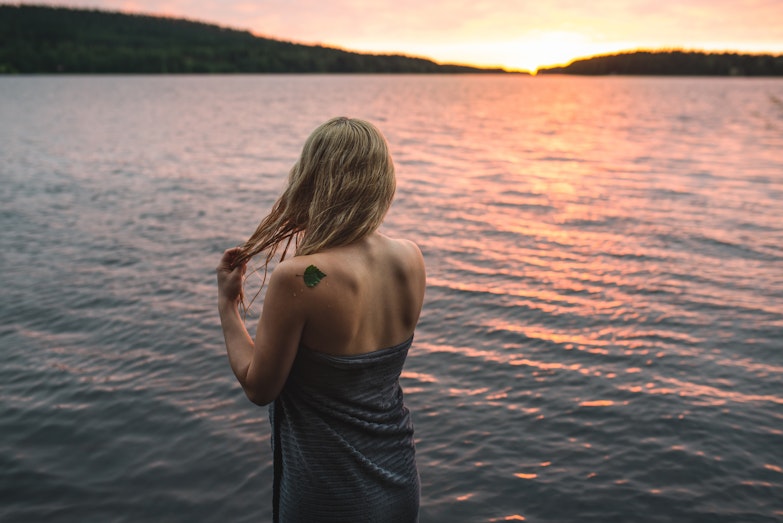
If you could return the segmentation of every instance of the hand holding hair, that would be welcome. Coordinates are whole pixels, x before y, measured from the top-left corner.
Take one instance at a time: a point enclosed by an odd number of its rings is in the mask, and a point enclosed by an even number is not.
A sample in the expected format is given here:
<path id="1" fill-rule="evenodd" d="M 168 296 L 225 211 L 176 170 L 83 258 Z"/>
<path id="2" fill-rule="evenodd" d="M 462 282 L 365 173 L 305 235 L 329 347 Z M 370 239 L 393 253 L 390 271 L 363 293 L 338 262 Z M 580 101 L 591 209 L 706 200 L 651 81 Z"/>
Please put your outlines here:
<path id="1" fill-rule="evenodd" d="M 242 296 L 242 287 L 244 276 L 246 269 L 246 262 L 236 263 L 238 257 L 242 252 L 241 247 L 235 247 L 225 251 L 216 269 L 218 284 L 218 294 L 219 300 L 225 300 L 231 302 L 238 302 Z"/>

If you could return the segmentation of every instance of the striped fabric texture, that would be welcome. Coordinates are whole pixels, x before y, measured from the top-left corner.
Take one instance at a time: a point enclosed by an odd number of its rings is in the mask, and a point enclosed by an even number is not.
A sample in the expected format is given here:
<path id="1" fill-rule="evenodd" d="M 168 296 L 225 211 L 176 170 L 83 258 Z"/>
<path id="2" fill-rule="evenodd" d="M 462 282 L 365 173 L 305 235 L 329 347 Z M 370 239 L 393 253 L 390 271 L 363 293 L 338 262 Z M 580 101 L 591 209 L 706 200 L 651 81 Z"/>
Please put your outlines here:
<path id="1" fill-rule="evenodd" d="M 334 356 L 300 347 L 286 384 L 278 399 L 270 406 L 270 419 L 274 428 L 272 442 L 275 459 L 275 517 L 280 523 L 361 522 L 417 522 L 420 488 L 416 465 L 412 423 L 408 409 L 404 406 L 399 377 L 413 338 L 411 338 L 397 346 L 357 356 Z"/>

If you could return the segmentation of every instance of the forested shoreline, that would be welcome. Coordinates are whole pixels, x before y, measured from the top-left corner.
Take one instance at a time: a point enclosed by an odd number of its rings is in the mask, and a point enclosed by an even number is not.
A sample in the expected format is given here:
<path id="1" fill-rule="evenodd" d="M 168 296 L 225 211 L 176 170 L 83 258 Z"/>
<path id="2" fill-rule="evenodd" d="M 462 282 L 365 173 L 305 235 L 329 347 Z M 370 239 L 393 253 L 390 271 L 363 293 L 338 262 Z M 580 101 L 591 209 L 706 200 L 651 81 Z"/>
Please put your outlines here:
<path id="1" fill-rule="evenodd" d="M 256 36 L 248 32 L 188 20 L 94 10 L 24 5 L 0 5 L 0 73 L 305 73 L 506 73 L 504 69 L 490 69 L 448 64 L 442 65 L 428 59 L 390 54 L 363 54 L 329 47 L 304 45 Z"/>
<path id="2" fill-rule="evenodd" d="M 599 56 L 576 60 L 565 66 L 538 69 L 538 74 L 607 75 L 715 76 L 783 76 L 783 55 L 724 53 L 711 53 L 696 51 L 671 50 L 673 51 L 638 51 Z"/>
<path id="3" fill-rule="evenodd" d="M 4 5 L 0 6 L 0 73 L 15 74 L 67 73 L 72 74 L 108 73 L 141 74 L 212 73 L 509 73 L 503 69 L 437 63 L 429 59 L 395 54 L 368 54 L 321 46 L 306 45 L 256 36 L 248 32 L 190 20 L 96 10 L 29 5 Z M 668 50 L 626 52 L 578 59 L 565 66 L 539 68 L 536 74 L 603 75 L 722 76 L 783 76 L 783 55 L 762 54 L 710 53 L 699 51 Z"/>

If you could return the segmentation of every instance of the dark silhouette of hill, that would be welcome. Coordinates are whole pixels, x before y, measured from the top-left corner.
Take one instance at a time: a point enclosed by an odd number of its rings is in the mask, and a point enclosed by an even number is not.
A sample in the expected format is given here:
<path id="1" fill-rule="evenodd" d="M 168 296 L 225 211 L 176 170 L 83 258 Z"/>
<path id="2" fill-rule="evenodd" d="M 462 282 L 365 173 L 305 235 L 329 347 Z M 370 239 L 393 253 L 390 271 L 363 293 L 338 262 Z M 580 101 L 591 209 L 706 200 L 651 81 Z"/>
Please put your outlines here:
<path id="1" fill-rule="evenodd" d="M 538 69 L 537 74 L 609 75 L 661 75 L 684 76 L 783 76 L 783 55 L 758 54 L 716 53 L 692 51 L 671 50 L 673 51 L 640 51 L 598 56 L 576 60 L 565 66 Z"/>
<path id="2" fill-rule="evenodd" d="M 22 5 L 0 5 L 0 73 L 329 73 L 504 73 L 504 69 L 486 69 L 460 65 L 441 65 L 424 58 L 385 54 L 378 55 L 357 53 L 328 47 L 303 45 L 255 36 L 248 32 L 188 20 L 94 10 Z"/>

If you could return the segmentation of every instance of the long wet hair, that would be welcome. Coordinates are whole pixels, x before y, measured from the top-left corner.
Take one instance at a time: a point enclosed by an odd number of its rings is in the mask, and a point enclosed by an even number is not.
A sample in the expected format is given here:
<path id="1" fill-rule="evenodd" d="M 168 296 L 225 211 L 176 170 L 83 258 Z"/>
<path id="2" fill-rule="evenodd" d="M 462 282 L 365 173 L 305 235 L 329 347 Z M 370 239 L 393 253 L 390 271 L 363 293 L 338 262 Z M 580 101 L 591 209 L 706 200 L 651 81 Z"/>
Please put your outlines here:
<path id="1" fill-rule="evenodd" d="M 386 140 L 376 127 L 363 120 L 340 117 L 329 120 L 316 128 L 305 142 L 300 158 L 290 170 L 287 187 L 251 236 L 241 247 L 242 251 L 235 261 L 238 266 L 258 254 L 266 252 L 263 268 L 265 274 L 269 264 L 281 247 L 280 260 L 284 259 L 291 245 L 295 247 L 295 255 L 306 255 L 352 243 L 375 231 L 381 224 L 391 204 L 396 188 L 394 168 Z"/>

